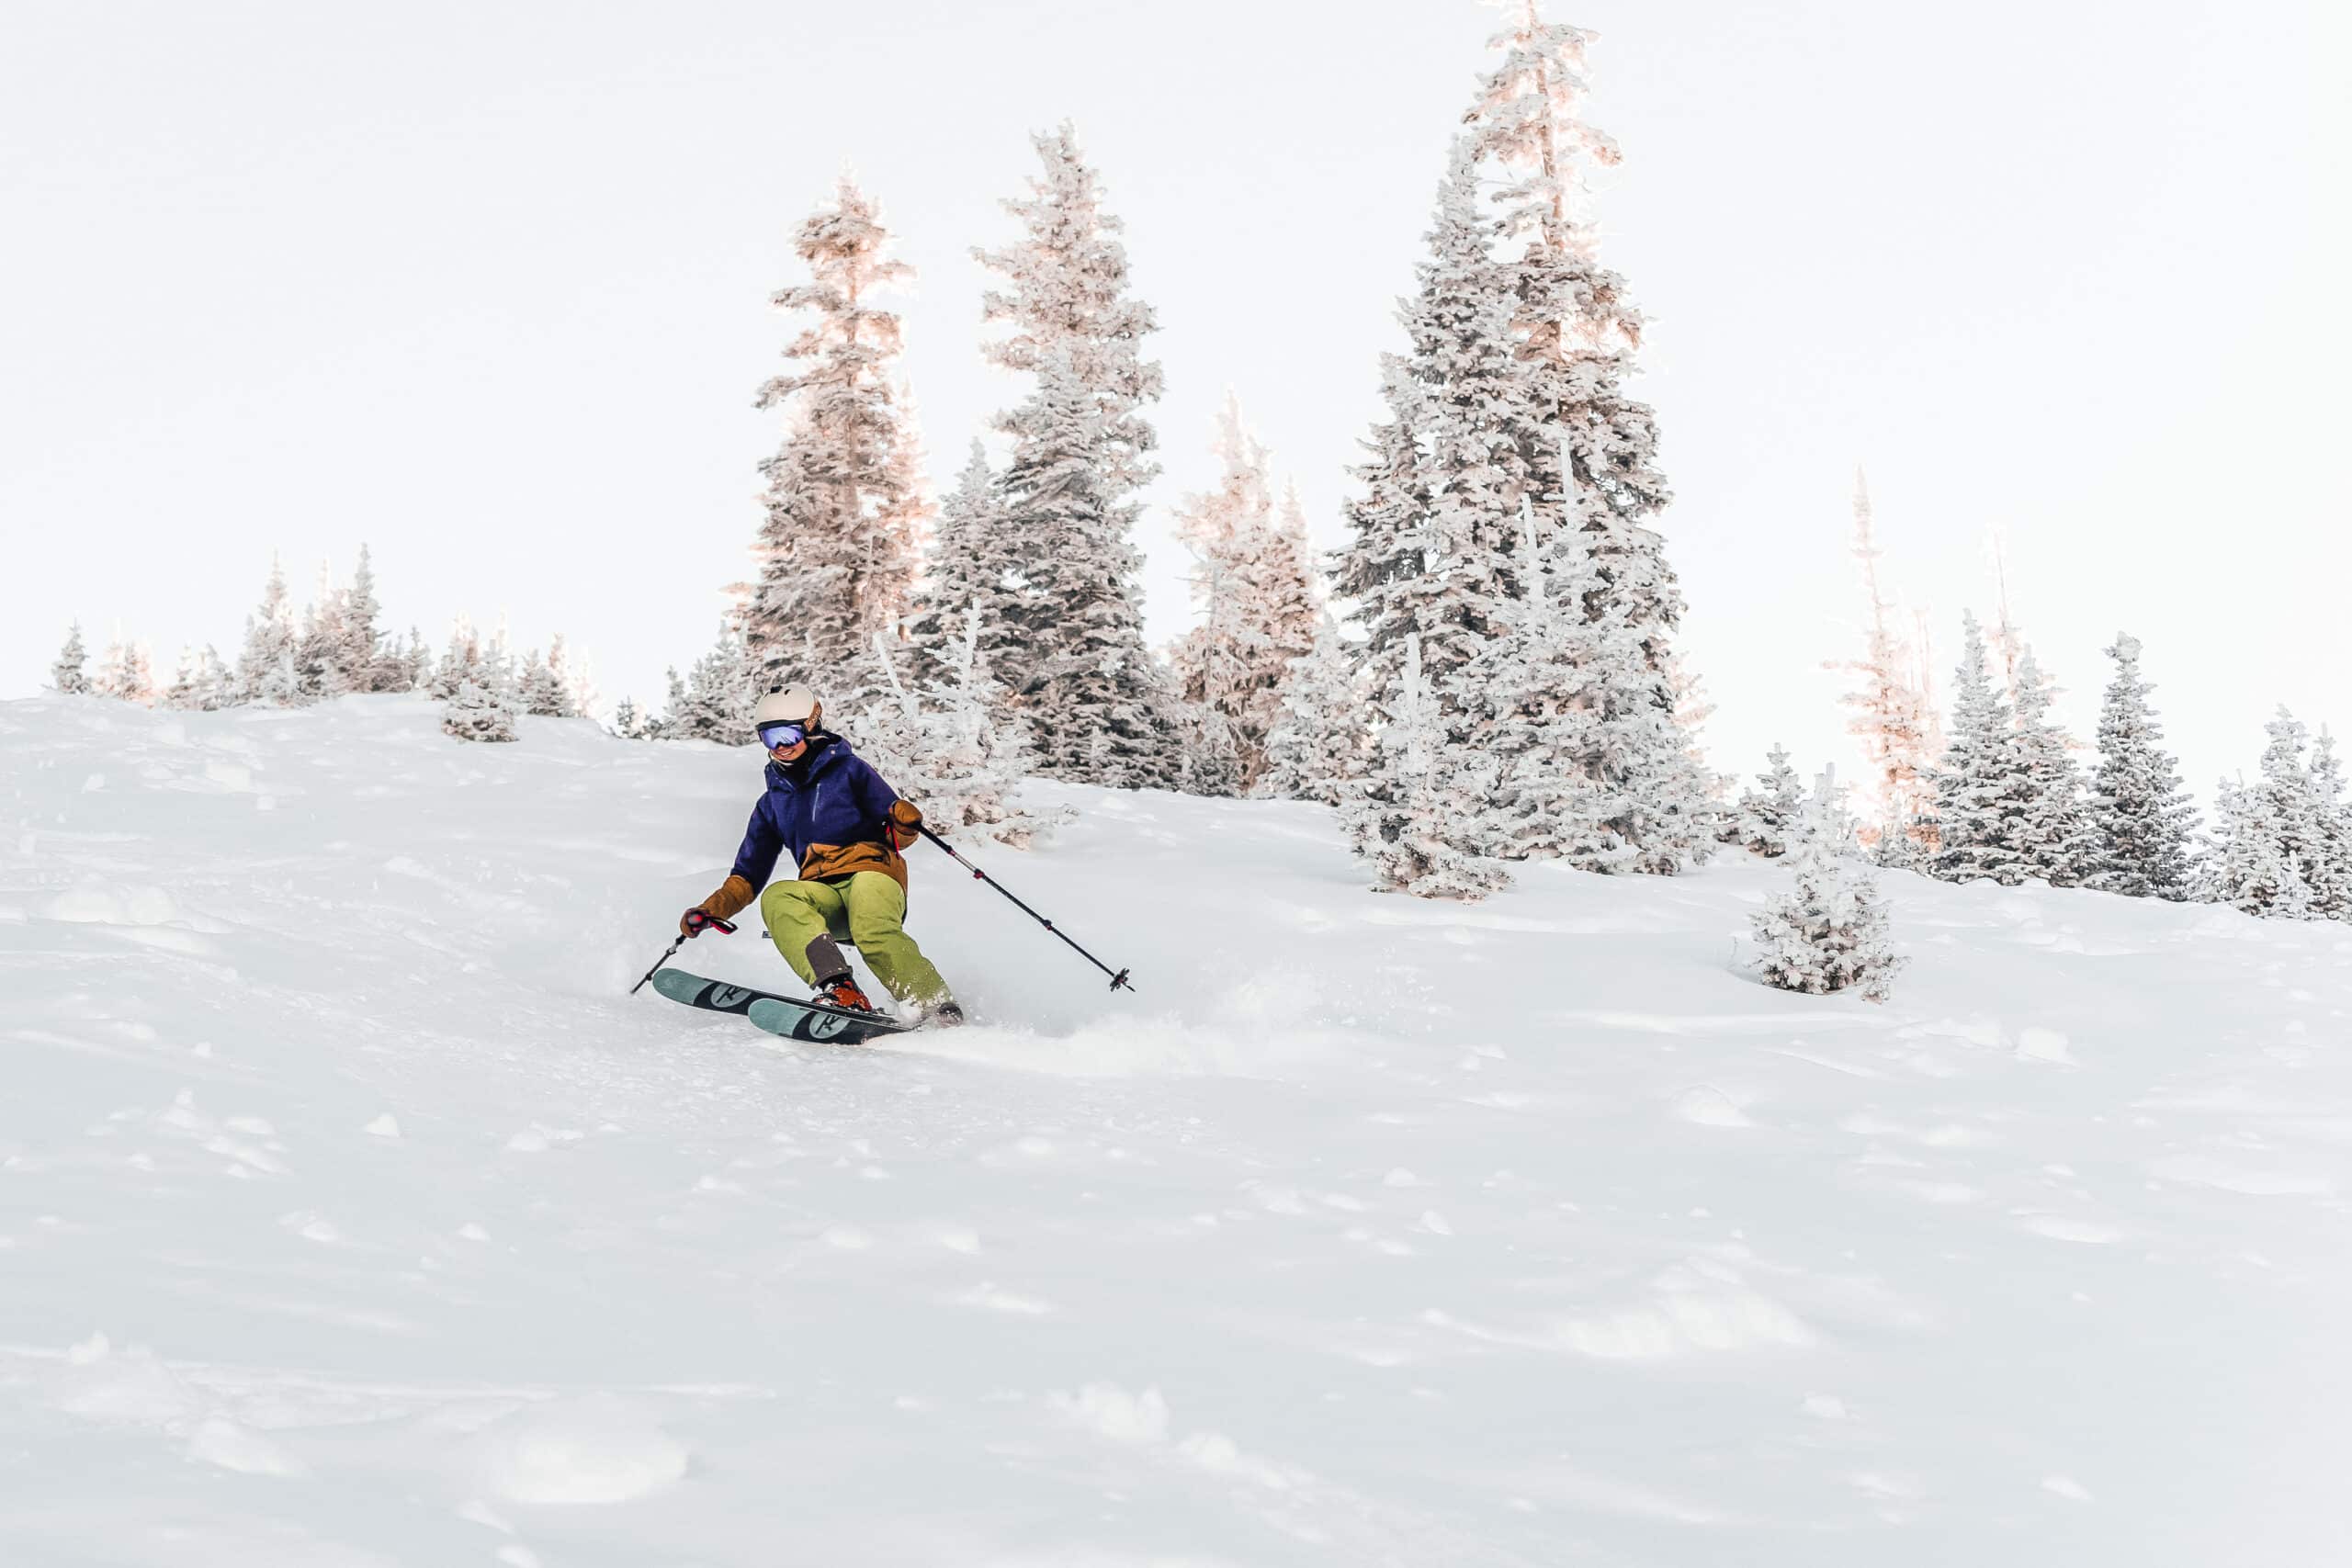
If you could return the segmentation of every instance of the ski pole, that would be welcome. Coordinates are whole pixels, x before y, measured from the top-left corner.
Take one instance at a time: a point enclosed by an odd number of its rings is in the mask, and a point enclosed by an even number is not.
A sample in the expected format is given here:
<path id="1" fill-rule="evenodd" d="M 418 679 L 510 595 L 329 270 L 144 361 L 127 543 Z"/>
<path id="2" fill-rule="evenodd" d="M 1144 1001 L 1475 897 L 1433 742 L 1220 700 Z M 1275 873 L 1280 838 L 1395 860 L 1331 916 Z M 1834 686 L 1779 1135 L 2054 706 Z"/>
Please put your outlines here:
<path id="1" fill-rule="evenodd" d="M 663 953 L 631 989 L 628 994 L 634 995 L 679 951 L 691 933 L 682 932 Z M 712 918 L 708 924 L 724 934 L 730 934 L 737 929 L 733 924 Z"/>
<path id="2" fill-rule="evenodd" d="M 967 860 L 930 828 L 918 824 L 918 831 L 958 863 L 971 872 L 975 879 L 982 881 L 1003 896 L 1104 973 L 1111 976 L 1111 989 L 1135 990 L 1128 977 L 1130 972 L 1124 967 L 1115 972 L 1057 928 L 1054 923 L 1015 896 Z"/>

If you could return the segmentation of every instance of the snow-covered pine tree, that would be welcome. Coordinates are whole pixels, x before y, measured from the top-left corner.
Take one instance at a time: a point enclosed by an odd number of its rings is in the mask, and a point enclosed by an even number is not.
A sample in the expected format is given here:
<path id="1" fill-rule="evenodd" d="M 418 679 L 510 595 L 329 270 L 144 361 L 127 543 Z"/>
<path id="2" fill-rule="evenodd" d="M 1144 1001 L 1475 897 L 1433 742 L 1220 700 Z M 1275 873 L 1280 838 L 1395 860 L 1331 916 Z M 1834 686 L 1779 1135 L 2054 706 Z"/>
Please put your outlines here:
<path id="1" fill-rule="evenodd" d="M 234 700 L 241 704 L 260 703 L 281 706 L 296 705 L 301 700 L 295 655 L 297 633 L 281 563 L 275 556 L 260 606 L 248 618 L 234 682 Z"/>
<path id="2" fill-rule="evenodd" d="M 346 664 L 354 650 L 344 592 L 334 585 L 329 569 L 322 563 L 317 577 L 312 604 L 307 606 L 294 650 L 299 701 L 305 705 L 332 699 L 356 689 L 354 672 Z"/>
<path id="3" fill-rule="evenodd" d="M 401 692 L 413 689 L 407 660 L 393 639 L 385 635 L 377 624 L 381 612 L 368 546 L 362 543 L 350 588 L 342 595 L 342 616 L 345 643 L 340 660 L 351 691 L 369 694 Z"/>
<path id="4" fill-rule="evenodd" d="M 1039 772 L 1046 776 L 1126 788 L 1173 787 L 1181 780 L 1177 703 L 1170 677 L 1144 644 L 1140 585 L 1141 559 L 1131 540 L 1136 504 L 1114 503 L 1098 396 L 1078 378 L 1066 354 L 1056 354 L 1039 367 L 1037 391 L 1009 416 L 1015 449 L 1000 491 L 1009 524 L 1035 545 L 1052 542 L 1051 553 L 1034 556 L 1023 567 L 1026 585 L 1018 607 L 1023 637 L 998 644 L 1012 672 L 996 672 L 1037 734 Z"/>
<path id="5" fill-rule="evenodd" d="M 91 687 L 95 695 L 142 705 L 152 705 L 156 697 L 147 649 L 134 640 L 126 640 L 118 630 L 105 655 Z"/>
<path id="6" fill-rule="evenodd" d="M 460 740 L 485 742 L 511 742 L 516 739 L 514 722 L 517 711 L 512 693 L 495 690 L 496 665 L 481 673 L 493 677 L 492 685 L 472 674 L 466 675 L 443 706 L 442 728 L 444 732 Z"/>
<path id="7" fill-rule="evenodd" d="M 2008 701 L 1992 685 L 1983 632 L 1972 613 L 1964 615 L 1962 660 L 1957 670 L 1950 738 L 1936 776 L 1939 849 L 1932 865 L 1934 875 L 1957 883 L 1989 877 L 2011 886 L 2032 874 L 2024 853 L 2022 821 L 2026 807 L 2018 737 Z"/>
<path id="8" fill-rule="evenodd" d="M 1735 843 L 1766 859 L 1781 858 L 1803 831 L 1806 803 L 1804 788 L 1784 748 L 1777 743 L 1768 751 L 1768 769 L 1756 775 L 1756 784 L 1743 790 L 1730 817 L 1724 841 Z"/>
<path id="9" fill-rule="evenodd" d="M 1889 607 L 1878 581 L 1878 563 L 1883 554 L 1874 540 L 1872 511 L 1865 478 L 1857 468 L 1853 502 L 1855 538 L 1852 553 L 1860 567 L 1866 600 L 1864 657 L 1838 666 L 1859 677 L 1858 685 L 1840 700 L 1853 711 L 1847 728 L 1860 739 L 1869 772 L 1866 776 L 1868 836 L 1879 864 L 1907 867 L 1933 853 L 1930 729 L 1924 695 L 1909 678 L 1905 652 L 1889 622 Z"/>
<path id="10" fill-rule="evenodd" d="M 892 638 L 878 633 L 873 652 L 884 694 L 863 716 L 856 733 L 859 748 L 901 794 L 918 802 L 931 829 L 950 839 L 972 832 L 1014 847 L 1024 847 L 1063 817 L 1029 811 L 1012 804 L 1013 792 L 1029 766 L 1027 730 L 1016 712 L 1005 708 L 978 656 L 982 632 L 977 607 L 967 611 L 963 630 L 946 649 L 944 675 L 924 685 L 903 679 Z"/>
<path id="11" fill-rule="evenodd" d="M 763 463 L 765 514 L 753 548 L 759 572 L 743 616 L 744 639 L 758 662 L 763 688 L 808 680 L 832 687 L 844 703 L 863 694 L 872 678 L 866 651 L 875 630 L 898 629 L 919 565 L 919 537 L 929 511 L 920 468 L 920 442 L 894 371 L 902 343 L 899 317 L 875 302 L 874 295 L 911 279 L 913 269 L 887 256 L 891 239 L 870 198 L 843 176 L 832 205 L 820 207 L 799 227 L 793 250 L 810 267 L 813 281 L 777 291 L 775 305 L 812 318 L 784 352 L 799 367 L 768 380 L 759 390 L 757 407 L 786 411 L 786 433 L 780 451 Z"/>
<path id="12" fill-rule="evenodd" d="M 453 621 L 450 637 L 440 660 L 423 688 L 435 700 L 447 703 L 454 697 L 458 688 L 469 679 L 479 680 L 483 659 L 480 637 L 468 617 L 461 615 Z"/>
<path id="13" fill-rule="evenodd" d="M 1657 462 L 1654 414 L 1624 391 L 1643 327 L 1622 277 L 1598 264 L 1596 232 L 1583 211 L 1587 169 L 1619 161 L 1614 143 L 1577 117 L 1588 88 L 1584 53 L 1590 33 L 1543 20 L 1535 0 L 1524 0 L 1514 26 L 1491 40 L 1503 58 L 1483 80 L 1468 120 L 1475 157 L 1499 164 L 1510 180 L 1496 196 L 1504 234 L 1524 244 L 1504 265 L 1505 292 L 1511 304 L 1513 390 L 1497 403 L 1515 428 L 1505 491 L 1514 509 L 1522 497 L 1534 506 L 1557 570 L 1574 570 L 1573 555 L 1589 550 L 1596 568 L 1579 594 L 1589 622 L 1622 625 L 1607 640 L 1634 653 L 1634 666 L 1603 671 L 1611 709 L 1582 771 L 1610 803 L 1603 811 L 1621 840 L 1568 858 L 1667 874 L 1709 852 L 1713 778 L 1686 746 L 1659 746 L 1653 714 L 1670 720 L 1676 706 L 1672 637 L 1684 608 L 1678 582 L 1652 522 L 1670 498 Z"/>
<path id="14" fill-rule="evenodd" d="M 747 644 L 732 612 L 723 619 L 717 641 L 682 681 L 673 668 L 670 672 L 670 702 L 658 728 L 658 738 L 670 740 L 704 739 L 732 746 L 748 743 L 752 737 L 752 715 L 760 694 L 766 689 L 763 668 Z M 823 673 L 827 691 L 871 689 L 873 677 L 845 670 Z M 836 694 L 831 699 L 837 710 L 854 711 Z"/>
<path id="15" fill-rule="evenodd" d="M 2140 672 L 2141 641 L 2122 632 L 2105 651 L 2118 666 L 2104 696 L 2098 735 L 2099 755 L 2088 807 L 2097 859 L 2088 885 L 2112 893 L 2179 901 L 2191 893 L 2190 844 L 2197 815 L 2174 758 L 2162 748 L 2163 731 L 2147 699 L 2154 687 Z"/>
<path id="16" fill-rule="evenodd" d="M 2083 781 L 2072 755 L 2072 741 L 2050 713 L 2054 690 L 2030 646 L 2021 646 L 2017 671 L 2015 719 L 2023 809 L 2018 820 L 2019 846 L 2028 875 L 2041 877 L 2058 886 L 2079 886 L 2097 867 L 2097 838 L 2082 797 Z"/>
<path id="17" fill-rule="evenodd" d="M 908 641 L 918 653 L 919 679 L 929 680 L 944 672 L 956 661 L 962 631 L 978 609 L 988 644 L 978 651 L 982 662 L 1005 656 L 1005 644 L 1020 623 L 1016 614 L 1026 588 L 1024 541 L 1003 524 L 995 476 L 981 441 L 975 437 L 955 487 L 940 501 L 937 520 L 907 626 Z"/>
<path id="18" fill-rule="evenodd" d="M 1217 782 L 1199 794 L 1252 794 L 1265 771 L 1268 739 L 1280 720 L 1291 661 L 1311 651 L 1318 608 L 1306 542 L 1305 518 L 1294 484 L 1276 517 L 1264 448 L 1244 432 L 1238 399 L 1228 391 L 1214 446 L 1224 469 L 1216 491 L 1189 498 L 1177 517 L 1177 534 L 1193 556 L 1193 602 L 1200 622 L 1176 644 L 1171 660 L 1181 694 L 1193 711 L 1197 740 L 1187 750 L 1187 769 L 1195 775 L 1204 762 L 1215 769 Z"/>
<path id="19" fill-rule="evenodd" d="M 1464 829 L 1475 827 L 1484 791 L 1463 753 L 1447 746 L 1434 699 L 1422 667 L 1419 635 L 1406 636 L 1399 682 L 1382 696 L 1385 722 L 1366 775 L 1348 788 L 1341 819 L 1359 857 L 1372 863 L 1374 890 L 1409 892 L 1420 897 L 1475 900 L 1509 885 L 1509 874 L 1502 863 L 1464 849 Z"/>
<path id="20" fill-rule="evenodd" d="M 1032 139 L 1044 168 L 1026 197 L 1003 203 L 1024 231 L 1012 246 L 973 253 L 1002 283 L 983 297 L 983 319 L 1012 330 L 983 347 L 991 363 L 1036 378 L 1028 397 L 996 421 L 1013 442 L 1011 465 L 1000 482 L 992 526 L 1009 535 L 1010 548 L 989 552 L 988 567 L 1001 568 L 984 612 L 989 671 L 1035 722 L 1043 773 L 1121 787 L 1171 786 L 1179 777 L 1176 700 L 1169 676 L 1143 643 L 1139 559 L 1131 538 L 1141 508 L 1135 492 L 1158 471 L 1148 457 L 1157 439 L 1143 410 L 1161 393 L 1160 367 L 1141 358 L 1140 343 L 1157 326 L 1150 307 L 1130 297 L 1121 220 L 1104 209 L 1098 180 L 1067 124 Z"/>
<path id="21" fill-rule="evenodd" d="M 2319 796 L 2303 757 L 2309 730 L 2282 704 L 2265 729 L 2269 741 L 2260 761 L 2261 780 L 2254 786 L 2260 808 L 2252 816 L 2272 834 L 2279 859 L 2291 869 L 2302 893 L 2290 917 L 2299 919 L 2317 917 L 2330 877 L 2326 864 Z"/>
<path id="22" fill-rule="evenodd" d="M 611 724 L 611 733 L 624 740 L 639 740 L 647 739 L 645 716 L 639 710 L 633 698 L 625 696 L 616 706 Z"/>
<path id="23" fill-rule="evenodd" d="M 1314 643 L 1306 656 L 1293 660 L 1284 690 L 1283 716 L 1269 736 L 1267 770 L 1259 782 L 1259 795 L 1311 801 L 1337 807 L 1347 784 L 1363 774 L 1369 734 L 1353 666 L 1331 615 L 1318 612 Z"/>
<path id="24" fill-rule="evenodd" d="M 183 649 L 174 680 L 160 699 L 160 706 L 181 711 L 214 711 L 229 705 L 233 676 L 214 649 L 209 645 L 198 650 Z"/>
<path id="25" fill-rule="evenodd" d="M 1750 963 L 1769 986 L 1806 994 L 1826 994 L 1853 987 L 1867 1000 L 1884 1001 L 1892 978 L 1907 961 L 1893 951 L 1887 911 L 1866 862 L 1850 857 L 1847 833 L 1851 821 L 1831 768 L 1822 773 L 1806 806 L 1804 826 L 1788 860 L 1794 884 L 1750 918 L 1759 951 Z"/>
<path id="26" fill-rule="evenodd" d="M 1417 637 L 1434 719 L 1455 745 L 1462 743 L 1455 676 L 1516 621 L 1523 473 L 1513 441 L 1520 389 L 1510 333 L 1514 304 L 1509 275 L 1488 254 L 1497 225 L 1480 213 L 1473 143 L 1466 137 L 1454 145 L 1427 241 L 1430 253 L 1416 267 L 1417 291 L 1398 311 L 1410 345 L 1406 355 L 1384 355 L 1383 395 L 1389 412 L 1366 443 L 1372 457 L 1355 471 L 1367 491 L 1346 509 L 1351 536 L 1336 560 L 1337 592 L 1351 604 L 1350 618 L 1363 628 L 1362 659 L 1369 690 L 1398 690 L 1406 642 Z"/>
<path id="27" fill-rule="evenodd" d="M 2312 762 L 2308 770 L 2312 794 L 2315 843 L 2315 875 L 2312 881 L 2312 913 L 2317 918 L 2352 921 L 2352 813 L 2345 805 L 2343 768 L 2333 736 L 2324 725 L 2313 744 Z"/>
<path id="28" fill-rule="evenodd" d="M 2281 826 L 2267 791 L 2224 777 L 2216 790 L 2213 829 L 2197 870 L 2194 895 L 2198 901 L 2223 904 L 2255 916 L 2300 919 L 2308 917 L 2312 894 L 2290 855 L 2284 852 Z"/>
<path id="29" fill-rule="evenodd" d="M 89 656 L 78 621 L 72 624 L 68 636 L 51 671 L 51 687 L 61 694 L 86 694 L 91 692 L 92 683 L 86 669 Z"/>

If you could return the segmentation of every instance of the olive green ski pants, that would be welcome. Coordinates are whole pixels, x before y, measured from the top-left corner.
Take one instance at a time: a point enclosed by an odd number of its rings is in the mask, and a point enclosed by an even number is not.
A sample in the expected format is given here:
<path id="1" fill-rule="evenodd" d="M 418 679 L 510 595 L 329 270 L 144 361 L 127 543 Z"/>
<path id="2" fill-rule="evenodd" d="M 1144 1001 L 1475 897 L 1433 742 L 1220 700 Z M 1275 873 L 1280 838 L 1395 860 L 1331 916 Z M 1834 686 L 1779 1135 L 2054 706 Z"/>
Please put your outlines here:
<path id="1" fill-rule="evenodd" d="M 927 1006 L 948 998 L 948 988 L 938 972 L 903 929 L 906 893 L 893 877 L 879 872 L 863 871 L 823 880 L 778 881 L 765 888 L 760 906 L 771 936 L 786 960 L 803 981 L 813 985 L 817 980 L 805 949 L 820 934 L 854 944 L 887 990 L 896 998 Z"/>

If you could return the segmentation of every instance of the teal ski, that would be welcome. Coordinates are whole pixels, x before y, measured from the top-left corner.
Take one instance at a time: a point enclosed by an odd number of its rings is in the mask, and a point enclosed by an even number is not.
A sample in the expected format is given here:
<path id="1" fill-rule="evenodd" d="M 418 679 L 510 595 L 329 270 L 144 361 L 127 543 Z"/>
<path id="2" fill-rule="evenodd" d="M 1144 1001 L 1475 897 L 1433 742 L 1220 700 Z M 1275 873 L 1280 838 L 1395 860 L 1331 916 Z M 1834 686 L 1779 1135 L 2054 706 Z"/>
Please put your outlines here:
<path id="1" fill-rule="evenodd" d="M 808 999 L 782 997 L 753 988 L 702 977 L 679 969 L 664 967 L 653 974 L 652 985 L 664 998 L 701 1010 L 740 1015 L 768 1032 L 797 1041 L 834 1044 L 856 1044 L 878 1036 L 907 1032 L 914 1027 L 884 1014 L 836 1008 Z"/>

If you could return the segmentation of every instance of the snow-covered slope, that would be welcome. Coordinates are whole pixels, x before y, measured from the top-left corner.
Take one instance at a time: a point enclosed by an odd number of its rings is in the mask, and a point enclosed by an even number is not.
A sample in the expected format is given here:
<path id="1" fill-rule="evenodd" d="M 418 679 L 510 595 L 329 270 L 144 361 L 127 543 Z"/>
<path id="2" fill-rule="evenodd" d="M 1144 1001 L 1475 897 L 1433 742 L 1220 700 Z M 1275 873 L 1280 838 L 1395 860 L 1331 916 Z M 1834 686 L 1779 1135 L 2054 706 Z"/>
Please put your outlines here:
<path id="1" fill-rule="evenodd" d="M 458 746 L 411 699 L 362 699 L 308 712 L 169 716 L 85 700 L 0 704 L 0 1562 L 46 1564 L 1462 1564 L 2313 1563 L 2346 1549 L 2352 932 L 2082 894 L 1890 881 L 1910 967 L 1886 1008 L 1768 992 L 1733 968 L 1732 942 L 1773 873 L 1742 863 L 1676 881 L 1597 879 L 1543 867 L 1475 908 L 1369 894 L 1317 809 L 1061 790 L 1082 814 L 1048 849 L 981 860 L 1139 983 L 1127 998 L 932 852 L 918 852 L 913 926 L 985 1024 L 865 1051 L 799 1049 L 627 988 L 725 867 L 757 781 L 752 753 L 615 743 L 586 725 L 530 720 L 517 747 Z M 753 926 L 686 955 L 728 978 L 780 978 Z"/>

